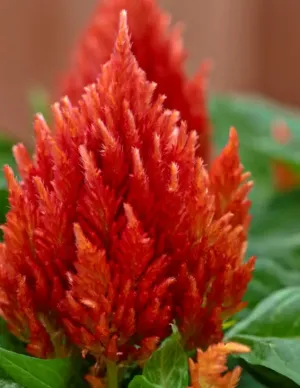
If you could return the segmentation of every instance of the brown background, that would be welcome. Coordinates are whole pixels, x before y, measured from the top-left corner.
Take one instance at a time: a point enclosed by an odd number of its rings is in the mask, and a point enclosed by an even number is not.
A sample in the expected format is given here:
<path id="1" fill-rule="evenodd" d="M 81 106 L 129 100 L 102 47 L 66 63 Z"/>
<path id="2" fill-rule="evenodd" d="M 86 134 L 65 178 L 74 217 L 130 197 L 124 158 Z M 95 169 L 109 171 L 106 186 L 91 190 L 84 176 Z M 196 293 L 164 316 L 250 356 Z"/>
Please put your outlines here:
<path id="1" fill-rule="evenodd" d="M 215 63 L 211 84 L 212 89 L 261 93 L 291 104 L 300 105 L 300 45 L 299 34 L 300 0 L 162 0 L 161 4 L 172 13 L 174 20 L 182 20 L 186 23 L 185 38 L 186 47 L 191 52 L 187 67 L 188 71 L 194 71 L 202 58 L 211 57 Z M 30 127 L 32 118 L 28 111 L 27 100 L 28 90 L 33 86 L 44 86 L 50 91 L 53 87 L 58 74 L 66 65 L 69 53 L 75 42 L 80 30 L 85 24 L 97 0 L 0 0 L 0 127 L 26 141 L 33 136 Z"/>

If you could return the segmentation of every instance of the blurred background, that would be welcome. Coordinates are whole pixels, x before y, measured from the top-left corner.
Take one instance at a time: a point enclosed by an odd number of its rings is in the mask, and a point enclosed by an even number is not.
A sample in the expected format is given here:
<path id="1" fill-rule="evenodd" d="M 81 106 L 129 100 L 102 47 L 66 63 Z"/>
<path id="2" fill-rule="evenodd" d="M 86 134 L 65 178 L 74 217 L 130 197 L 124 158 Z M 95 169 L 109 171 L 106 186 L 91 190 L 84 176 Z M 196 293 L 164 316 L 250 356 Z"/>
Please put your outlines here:
<path id="1" fill-rule="evenodd" d="M 187 66 L 189 72 L 194 72 L 203 58 L 212 58 L 215 64 L 211 79 L 211 90 L 234 91 L 248 93 L 258 93 L 291 105 L 300 105 L 300 79 L 299 75 L 300 61 L 299 39 L 300 27 L 299 21 L 300 7 L 299 0 L 216 0 L 160 0 L 161 5 L 172 14 L 174 21 L 182 20 L 185 24 L 185 45 L 190 54 Z M 70 53 L 81 30 L 85 26 L 97 0 L 58 0 L 54 1 L 38 0 L 0 0 L 0 128 L 26 141 L 32 137 L 31 123 L 32 117 L 28 105 L 28 92 L 33 87 L 44 87 L 52 94 L 59 75 L 66 67 Z"/>

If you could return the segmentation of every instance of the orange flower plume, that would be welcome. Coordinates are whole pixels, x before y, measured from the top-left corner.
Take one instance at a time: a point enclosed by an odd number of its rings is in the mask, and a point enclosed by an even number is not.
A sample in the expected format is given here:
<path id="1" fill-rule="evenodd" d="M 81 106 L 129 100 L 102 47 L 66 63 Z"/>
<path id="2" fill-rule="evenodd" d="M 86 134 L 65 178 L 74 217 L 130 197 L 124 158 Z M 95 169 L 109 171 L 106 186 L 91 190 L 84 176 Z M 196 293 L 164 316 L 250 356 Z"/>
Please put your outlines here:
<path id="1" fill-rule="evenodd" d="M 284 192 L 300 186 L 300 175 L 291 170 L 289 166 L 285 163 L 281 161 L 274 161 L 272 165 L 275 184 L 276 188 L 280 191 Z M 285 122 L 280 122 L 274 124 L 271 129 L 272 135 L 275 141 L 279 144 L 285 145 L 289 143 L 292 139 L 291 138 L 291 133 L 288 127 Z"/>
<path id="2" fill-rule="evenodd" d="M 200 141 L 197 152 L 208 164 L 210 155 L 210 128 L 205 98 L 207 80 L 208 64 L 204 63 L 193 79 L 187 79 L 184 70 L 184 63 L 186 58 L 181 37 L 181 27 L 177 26 L 171 30 L 169 29 L 170 19 L 169 15 L 160 10 L 155 0 L 102 0 L 97 7 L 87 29 L 84 33 L 74 54 L 70 71 L 62 80 L 61 94 L 68 96 L 72 103 L 76 103 L 80 99 L 86 85 L 95 82 L 101 70 L 102 65 L 109 60 L 114 43 L 118 28 L 119 14 L 122 9 L 126 9 L 128 13 L 128 21 L 132 39 L 132 50 L 140 66 L 146 73 L 148 80 L 157 83 L 155 95 L 161 94 L 167 97 L 165 104 L 168 109 L 174 109 L 180 111 L 182 117 L 187 123 L 189 129 L 197 131 Z"/>
<path id="3" fill-rule="evenodd" d="M 227 372 L 226 360 L 229 355 L 235 353 L 247 353 L 251 351 L 247 346 L 232 342 L 224 344 L 222 343 L 210 346 L 204 353 L 200 350 L 197 351 L 197 362 L 194 362 L 191 358 L 189 361 L 191 380 L 192 385 L 188 388 L 204 388 L 208 387 L 213 388 L 233 388 L 237 387 L 241 373 L 241 368 L 237 367 L 231 372 Z"/>
<path id="4" fill-rule="evenodd" d="M 70 349 L 70 342 L 95 357 L 100 365 L 104 357 L 114 361 L 135 359 L 144 360 L 164 337 L 170 335 L 171 323 L 175 321 L 181 330 L 187 347 L 204 346 L 222 339 L 222 321 L 243 307 L 241 300 L 251 276 L 254 258 L 243 264 L 246 246 L 249 202 L 247 195 L 253 183 L 247 181 L 249 174 L 244 173 L 238 157 L 238 139 L 235 130 L 231 130 L 228 144 L 208 171 L 196 153 L 198 142 L 196 131 L 188 131 L 185 123 L 180 121 L 178 112 L 164 109 L 162 96 L 155 93 L 156 85 L 148 81 L 131 51 L 125 11 L 122 10 L 118 35 L 112 57 L 102 68 L 97 82 L 87 87 L 85 93 L 74 107 L 66 97 L 53 106 L 55 130 L 51 131 L 40 115 L 35 120 L 36 149 L 33 161 L 22 145 L 15 146 L 14 152 L 22 181 L 18 183 L 9 167 L 4 167 L 9 189 L 10 210 L 3 228 L 4 238 L 0 253 L 0 312 L 14 334 L 28 343 L 28 352 L 40 357 L 56 356 Z M 60 340 L 66 335 L 67 341 Z"/>

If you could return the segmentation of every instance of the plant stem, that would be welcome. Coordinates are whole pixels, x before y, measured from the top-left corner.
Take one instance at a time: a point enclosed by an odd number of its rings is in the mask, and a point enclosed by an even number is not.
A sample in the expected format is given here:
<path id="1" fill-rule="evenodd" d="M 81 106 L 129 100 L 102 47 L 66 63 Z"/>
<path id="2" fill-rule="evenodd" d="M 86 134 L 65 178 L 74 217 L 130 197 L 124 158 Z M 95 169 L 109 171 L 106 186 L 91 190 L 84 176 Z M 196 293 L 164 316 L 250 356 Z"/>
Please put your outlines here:
<path id="1" fill-rule="evenodd" d="M 107 365 L 107 387 L 110 388 L 118 388 L 119 384 L 118 383 L 118 368 L 116 362 L 112 362 L 114 361 L 107 360 L 106 367 Z"/>

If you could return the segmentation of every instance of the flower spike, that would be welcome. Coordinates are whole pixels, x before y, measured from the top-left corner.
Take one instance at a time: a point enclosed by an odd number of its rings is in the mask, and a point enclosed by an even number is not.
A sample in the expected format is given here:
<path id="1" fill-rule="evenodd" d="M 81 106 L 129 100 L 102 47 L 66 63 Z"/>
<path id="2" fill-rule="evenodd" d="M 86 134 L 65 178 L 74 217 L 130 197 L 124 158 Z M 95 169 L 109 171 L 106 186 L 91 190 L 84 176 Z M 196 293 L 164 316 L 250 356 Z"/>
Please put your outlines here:
<path id="1" fill-rule="evenodd" d="M 161 94 L 167 96 L 166 107 L 180 111 L 183 119 L 187 121 L 188 127 L 192 130 L 196 130 L 200 139 L 197 152 L 208 164 L 210 157 L 210 125 L 206 105 L 206 93 L 207 75 L 210 65 L 204 62 L 193 79 L 188 79 L 184 72 L 184 63 L 186 56 L 183 47 L 180 25 L 170 29 L 170 16 L 158 8 L 155 0 L 101 0 L 96 8 L 86 30 L 83 34 L 73 56 L 70 70 L 63 78 L 60 93 L 68 96 L 73 103 L 77 103 L 87 85 L 94 83 L 100 74 L 102 65 L 109 60 L 117 32 L 119 15 L 122 9 L 127 9 L 129 28 L 131 35 L 133 52 L 141 68 L 146 72 L 147 78 L 157 84 L 155 95 Z"/>
<path id="2" fill-rule="evenodd" d="M 126 11 L 120 13 L 119 33 L 110 60 L 101 67 L 97 82 L 87 87 L 79 102 L 73 105 L 66 97 L 53 106 L 54 128 L 50 130 L 41 116 L 35 119 L 36 141 L 35 156 L 31 159 L 21 145 L 14 149 L 22 179 L 19 183 L 9 167 L 4 168 L 9 189 L 10 209 L 3 229 L 5 242 L 0 246 L 0 314 L 8 323 L 11 331 L 28 344 L 28 352 L 39 357 L 59 357 L 78 347 L 84 356 L 93 355 L 101 376 L 107 360 L 113 363 L 137 361 L 142 363 L 170 333 L 173 321 L 179 326 L 186 348 L 205 347 L 222 339 L 222 321 L 244 307 L 243 299 L 254 265 L 254 258 L 244 263 L 247 236 L 249 203 L 247 197 L 250 186 L 239 160 L 237 133 L 232 129 L 228 143 L 209 171 L 196 151 L 200 141 L 197 132 L 189 129 L 178 112 L 163 108 L 164 98 L 157 93 L 155 85 L 147 79 L 131 49 Z"/>

